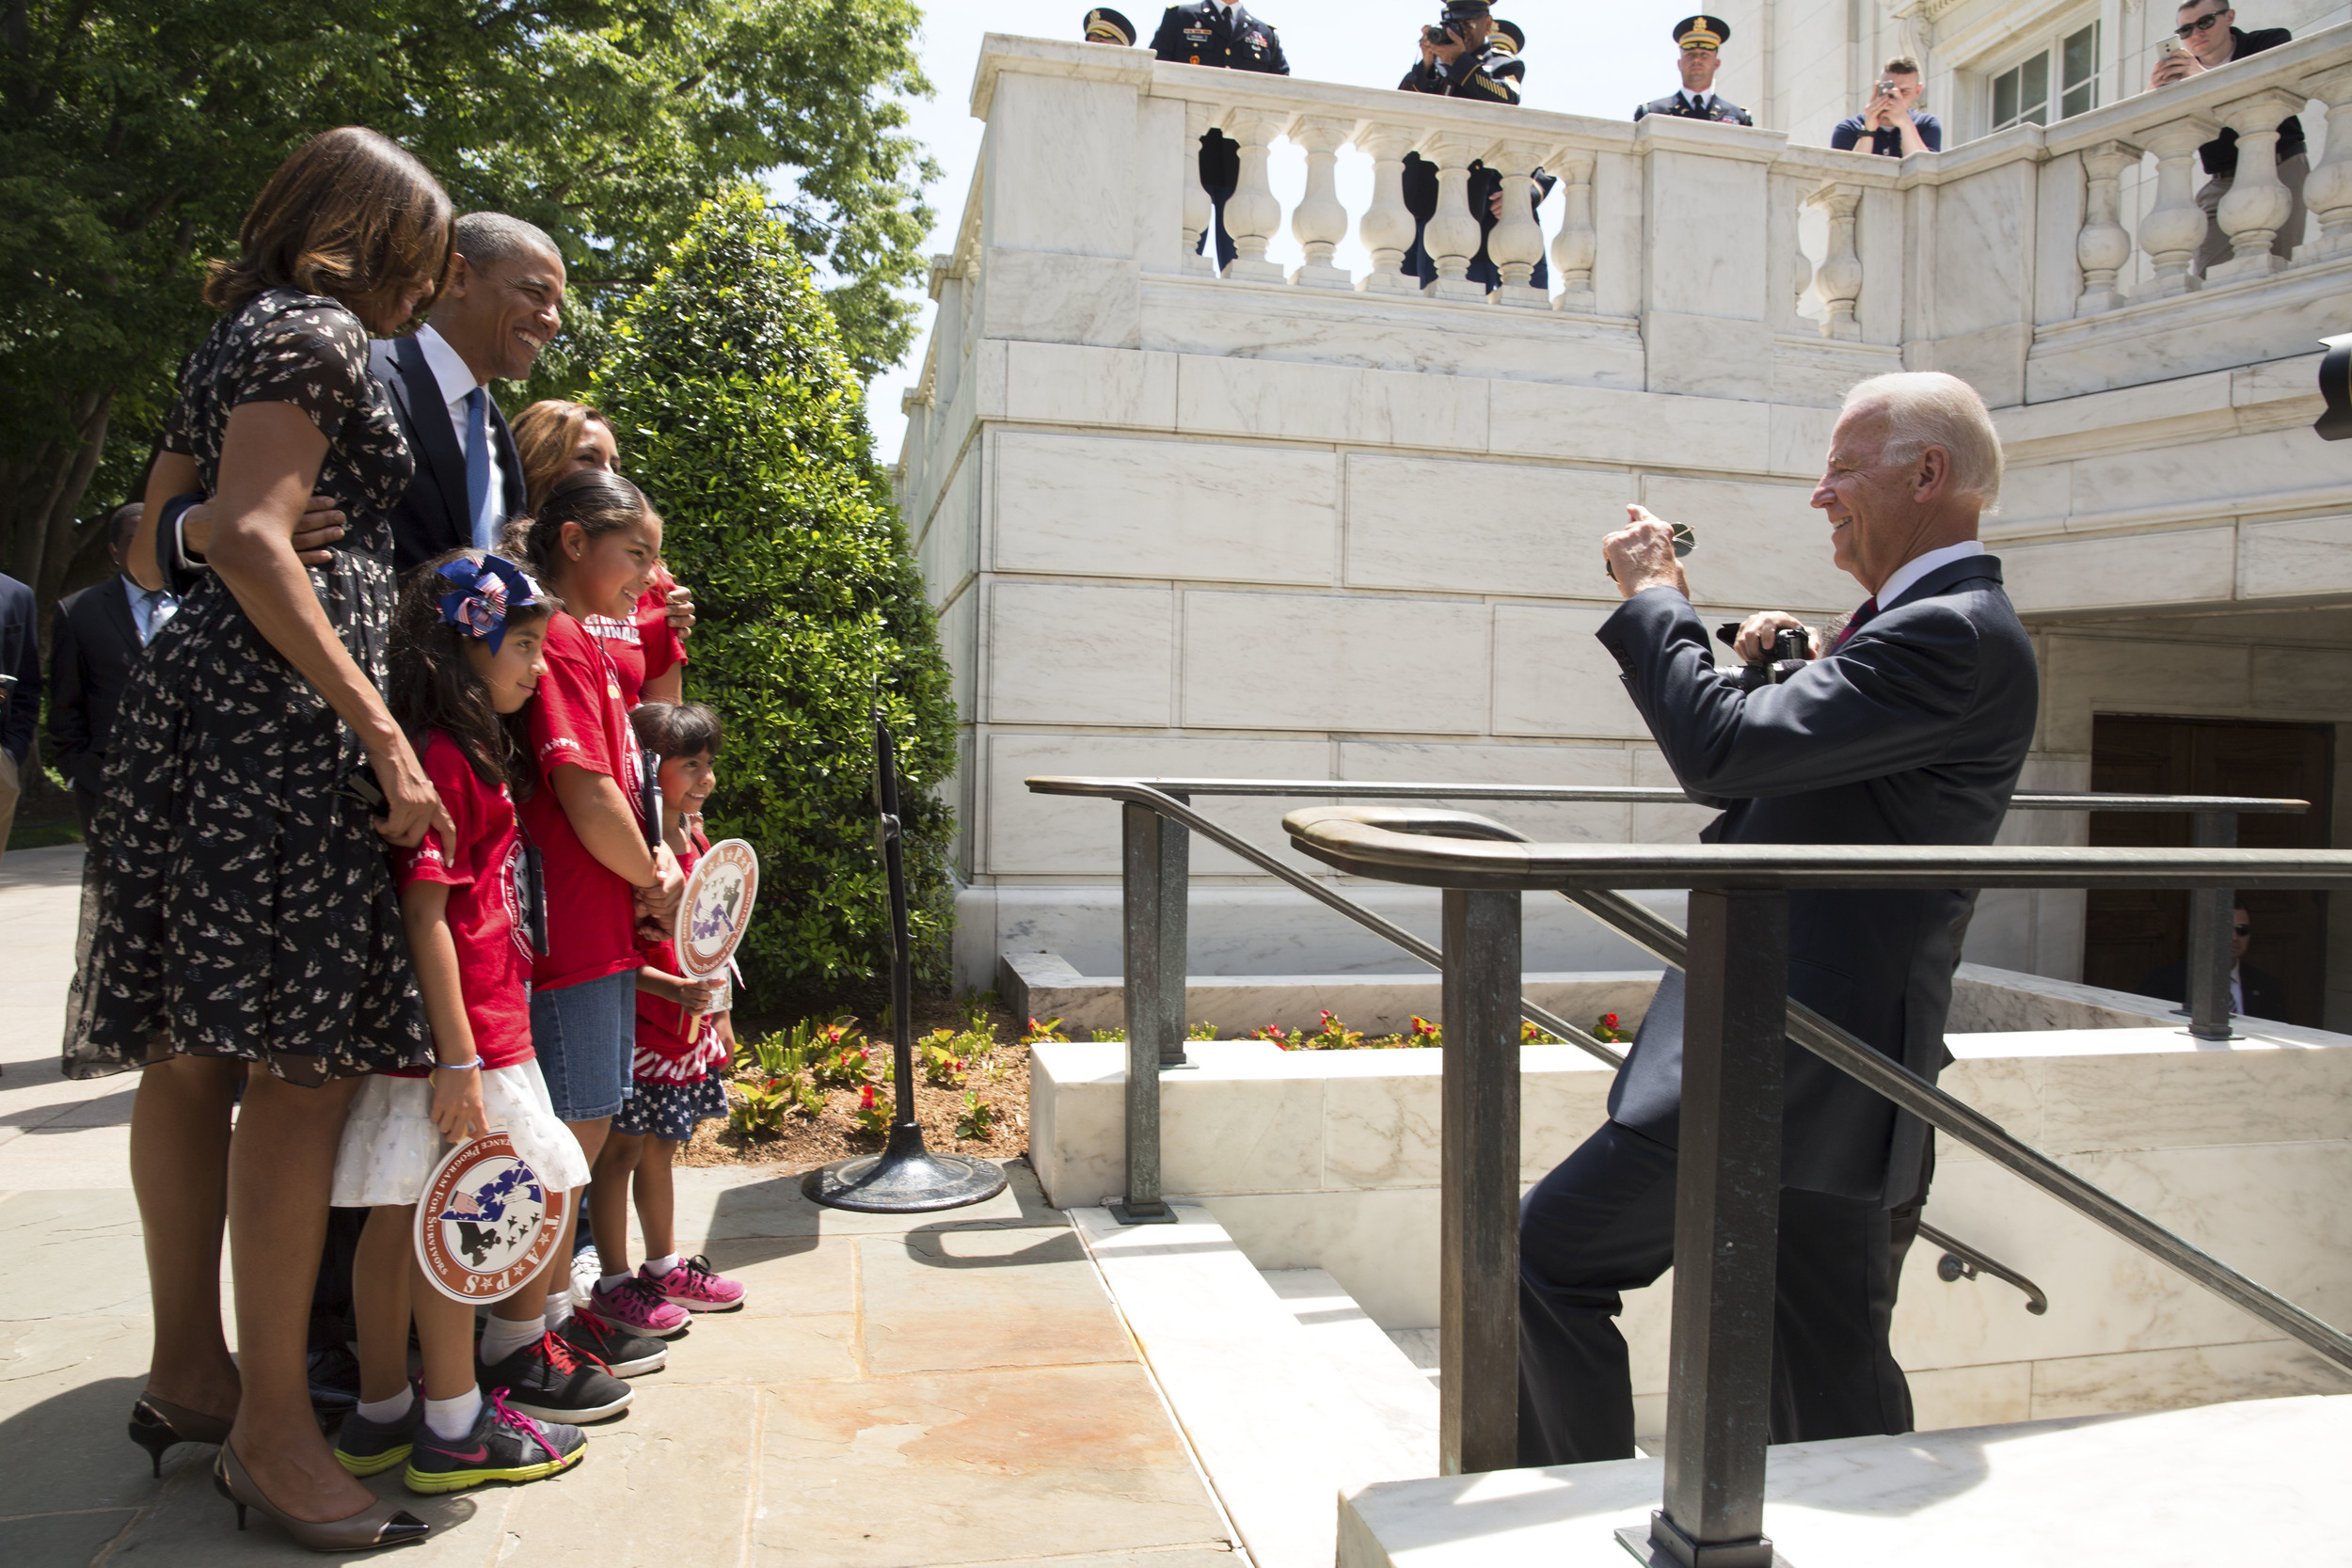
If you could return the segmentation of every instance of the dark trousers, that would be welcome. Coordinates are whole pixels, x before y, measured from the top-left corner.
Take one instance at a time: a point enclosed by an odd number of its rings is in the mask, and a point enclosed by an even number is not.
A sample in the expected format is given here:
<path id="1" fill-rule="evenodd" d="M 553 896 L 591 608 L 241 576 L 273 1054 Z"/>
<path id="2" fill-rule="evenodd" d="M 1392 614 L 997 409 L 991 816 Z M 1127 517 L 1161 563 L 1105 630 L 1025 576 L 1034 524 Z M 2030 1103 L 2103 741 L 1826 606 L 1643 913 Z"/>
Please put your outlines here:
<path id="1" fill-rule="evenodd" d="M 1536 1467 L 1633 1456 L 1633 1410 L 1626 1344 L 1615 1324 L 1624 1291 L 1652 1284 L 1673 1262 L 1676 1151 L 1613 1122 L 1605 1124 L 1531 1192 L 1521 1204 L 1519 1465 Z M 1870 1202 L 1784 1189 L 1781 1196 L 1770 1440 L 1776 1443 L 1910 1432 L 1913 1412 L 1906 1382 L 1887 1345 L 1893 1303 L 1888 1212 Z"/>

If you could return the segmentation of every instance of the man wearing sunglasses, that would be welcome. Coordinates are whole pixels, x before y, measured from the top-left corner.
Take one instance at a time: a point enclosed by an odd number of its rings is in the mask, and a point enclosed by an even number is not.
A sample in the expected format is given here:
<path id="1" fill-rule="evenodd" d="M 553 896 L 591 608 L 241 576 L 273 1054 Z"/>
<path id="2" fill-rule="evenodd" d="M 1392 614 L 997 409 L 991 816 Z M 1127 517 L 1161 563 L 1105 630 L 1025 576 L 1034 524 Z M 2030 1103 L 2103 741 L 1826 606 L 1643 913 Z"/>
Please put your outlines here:
<path id="1" fill-rule="evenodd" d="M 2235 1015 L 2284 1022 L 2285 1003 L 2283 983 L 2269 974 L 2245 962 L 2253 931 L 2249 911 L 2241 906 L 2233 911 L 2231 1011 Z M 2176 960 L 2148 974 L 2138 988 L 2139 994 L 2185 1005 L 2186 993 L 2186 960 Z"/>
<path id="2" fill-rule="evenodd" d="M 2290 41 L 2293 34 L 2284 26 L 2248 32 L 2233 26 L 2235 11 L 2218 0 L 2193 0 L 2178 8 L 2174 39 L 2152 71 L 2150 88 L 2159 88 Z M 2237 134 L 2227 129 L 2199 150 L 2208 181 L 2196 198 L 2208 218 L 2207 235 L 2193 262 L 2192 275 L 2198 277 L 2233 256 L 2233 245 L 2217 221 L 2217 206 L 2233 185 L 2237 165 Z M 2292 198 L 2289 214 L 2273 237 L 2273 254 L 2288 258 L 2302 236 L 2306 221 L 2304 190 L 2309 166 L 2306 139 L 2298 119 L 2292 117 L 2280 122 L 2276 149 L 2277 173 Z"/>

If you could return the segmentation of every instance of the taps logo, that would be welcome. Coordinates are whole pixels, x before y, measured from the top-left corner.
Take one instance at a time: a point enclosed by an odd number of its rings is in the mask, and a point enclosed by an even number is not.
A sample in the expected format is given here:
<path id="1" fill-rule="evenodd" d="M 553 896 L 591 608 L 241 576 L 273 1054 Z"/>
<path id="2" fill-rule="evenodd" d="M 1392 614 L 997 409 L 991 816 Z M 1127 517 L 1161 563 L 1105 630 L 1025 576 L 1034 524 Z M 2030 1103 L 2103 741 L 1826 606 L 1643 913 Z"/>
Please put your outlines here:
<path id="1" fill-rule="evenodd" d="M 748 925 L 757 890 L 758 871 L 756 854 L 746 841 L 729 838 L 714 846 L 696 863 L 680 901 L 674 939 L 679 965 L 688 977 L 701 979 L 725 970 Z"/>
<path id="2" fill-rule="evenodd" d="M 417 1252 L 427 1278 L 445 1295 L 465 1302 L 493 1302 L 514 1293 L 533 1276 L 554 1248 L 563 1226 L 564 1194 L 548 1188 L 530 1165 L 517 1155 L 506 1132 L 494 1131 L 453 1148 L 435 1172 L 416 1208 Z"/>

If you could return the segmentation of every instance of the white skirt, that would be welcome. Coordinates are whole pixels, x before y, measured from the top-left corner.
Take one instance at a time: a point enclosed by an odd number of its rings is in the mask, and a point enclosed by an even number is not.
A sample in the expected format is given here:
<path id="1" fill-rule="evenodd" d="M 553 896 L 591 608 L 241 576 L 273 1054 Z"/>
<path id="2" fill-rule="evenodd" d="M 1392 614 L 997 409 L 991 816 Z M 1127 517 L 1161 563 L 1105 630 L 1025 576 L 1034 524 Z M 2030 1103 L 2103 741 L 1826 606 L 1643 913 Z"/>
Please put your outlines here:
<path id="1" fill-rule="evenodd" d="M 329 1202 L 336 1207 L 402 1206 L 418 1202 L 432 1174 L 451 1148 L 431 1118 L 431 1080 L 377 1075 L 368 1078 L 352 1105 L 338 1150 Z M 590 1165 L 573 1132 L 556 1117 L 537 1062 L 531 1060 L 514 1067 L 481 1070 L 484 1105 L 491 1129 L 507 1132 L 518 1155 L 552 1188 L 570 1191 L 588 1183 Z"/>

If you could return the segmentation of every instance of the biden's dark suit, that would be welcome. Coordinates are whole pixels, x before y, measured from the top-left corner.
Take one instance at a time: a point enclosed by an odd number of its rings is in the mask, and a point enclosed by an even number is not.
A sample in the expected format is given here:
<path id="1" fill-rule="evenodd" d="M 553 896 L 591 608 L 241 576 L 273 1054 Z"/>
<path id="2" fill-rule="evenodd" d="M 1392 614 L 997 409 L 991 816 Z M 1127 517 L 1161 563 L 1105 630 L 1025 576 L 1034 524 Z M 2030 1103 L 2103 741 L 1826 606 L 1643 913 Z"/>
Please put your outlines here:
<path id="1" fill-rule="evenodd" d="M 1597 633 L 1623 668 L 1625 684 L 1686 791 L 1724 813 L 1701 834 L 1706 842 L 1989 845 L 2000 826 L 2033 735 L 2038 698 L 2035 659 L 1990 555 L 1937 567 L 1837 648 L 1780 685 L 1745 692 L 1715 668 L 1706 629 L 1681 594 L 1657 588 L 1627 600 Z M 1630 1456 L 1633 1432 L 1625 1345 L 1614 1325 L 1622 1291 L 1652 1283 L 1670 1263 L 1681 1070 L 1682 974 L 1668 972 L 1613 1088 L 1608 1123 L 1529 1194 L 1522 1213 L 1520 1463 L 1549 1465 Z M 1885 1344 L 1892 1305 L 1886 1210 L 1914 1196 L 1922 1170 L 1926 1127 L 1801 1048 L 1788 1045 L 1772 1437 L 1783 1442 L 1909 1430 L 1909 1393 Z M 1964 890 L 1791 893 L 1789 994 L 1931 1079 L 1944 1065 L 1954 926 L 1970 902 Z"/>

